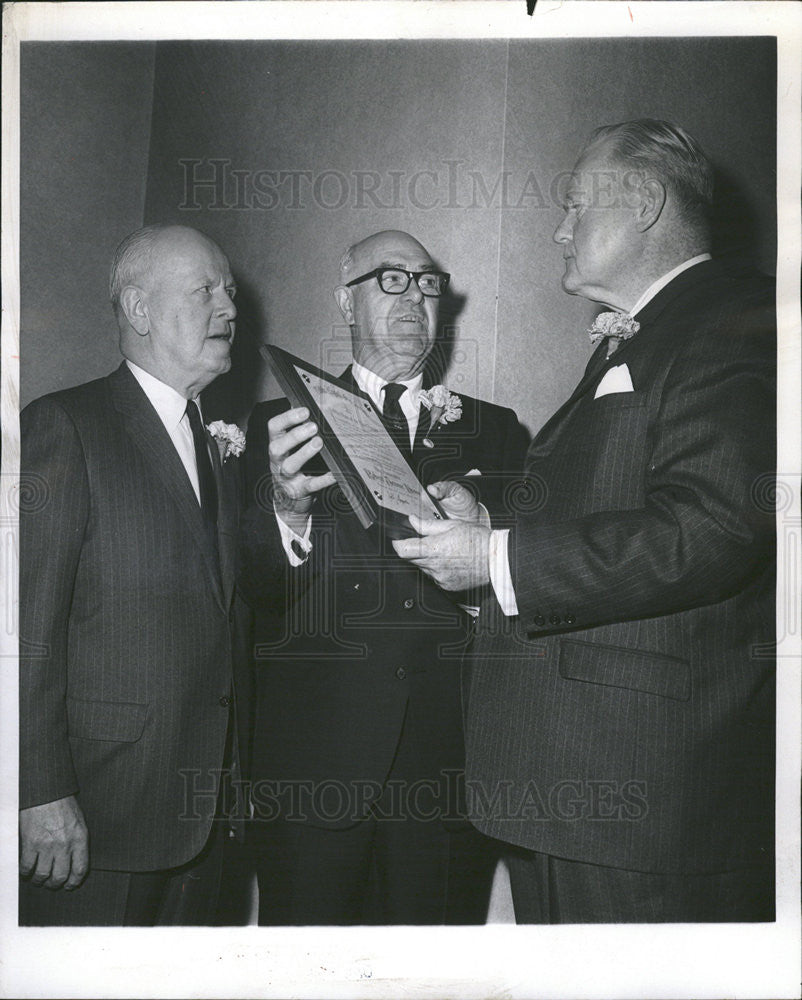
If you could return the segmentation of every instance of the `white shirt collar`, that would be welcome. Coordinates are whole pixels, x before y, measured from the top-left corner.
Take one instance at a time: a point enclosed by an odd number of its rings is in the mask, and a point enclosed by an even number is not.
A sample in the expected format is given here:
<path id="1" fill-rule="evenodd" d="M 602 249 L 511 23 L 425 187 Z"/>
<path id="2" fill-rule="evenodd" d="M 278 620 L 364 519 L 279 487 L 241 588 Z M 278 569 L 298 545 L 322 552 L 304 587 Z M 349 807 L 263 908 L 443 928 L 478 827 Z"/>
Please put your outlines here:
<path id="1" fill-rule="evenodd" d="M 126 358 L 126 363 L 167 429 L 176 427 L 183 418 L 186 411 L 187 399 L 170 386 L 160 380 L 131 361 Z M 200 410 L 200 398 L 195 400 Z"/>
<path id="2" fill-rule="evenodd" d="M 709 253 L 703 253 L 685 261 L 665 274 L 650 285 L 637 301 L 629 313 L 633 317 L 671 281 L 681 273 L 700 262 L 713 259 Z"/>
<path id="3" fill-rule="evenodd" d="M 383 397 L 382 388 L 387 384 L 387 380 L 381 378 L 354 360 L 352 364 L 352 374 L 359 388 L 368 395 L 381 413 L 383 410 Z M 410 379 L 398 379 L 394 381 L 407 387 L 410 403 L 417 409 L 423 378 L 423 373 L 421 372 Z"/>

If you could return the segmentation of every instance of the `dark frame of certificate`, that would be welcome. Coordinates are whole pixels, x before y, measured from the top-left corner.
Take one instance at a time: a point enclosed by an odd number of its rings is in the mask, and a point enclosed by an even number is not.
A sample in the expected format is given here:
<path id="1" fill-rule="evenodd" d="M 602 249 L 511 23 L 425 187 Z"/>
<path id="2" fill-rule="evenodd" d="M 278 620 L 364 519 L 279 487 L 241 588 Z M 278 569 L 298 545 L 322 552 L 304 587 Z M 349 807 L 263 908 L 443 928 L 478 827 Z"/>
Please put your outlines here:
<path id="1" fill-rule="evenodd" d="M 353 406 L 367 409 L 377 418 L 371 432 L 377 435 L 382 454 L 405 479 L 413 480 L 419 490 L 423 516 L 441 519 L 448 518 L 439 503 L 429 495 L 418 479 L 407 458 L 397 447 L 381 420 L 381 416 L 372 401 L 341 380 L 274 345 L 263 345 L 260 350 L 292 406 L 307 408 L 323 442 L 320 454 L 333 475 L 360 522 L 366 530 L 377 524 L 387 537 L 404 538 L 415 534 L 405 514 L 384 504 L 381 490 L 369 483 L 352 457 L 354 442 L 344 441 L 331 425 L 298 370 L 315 379 L 334 386 L 353 401 Z"/>

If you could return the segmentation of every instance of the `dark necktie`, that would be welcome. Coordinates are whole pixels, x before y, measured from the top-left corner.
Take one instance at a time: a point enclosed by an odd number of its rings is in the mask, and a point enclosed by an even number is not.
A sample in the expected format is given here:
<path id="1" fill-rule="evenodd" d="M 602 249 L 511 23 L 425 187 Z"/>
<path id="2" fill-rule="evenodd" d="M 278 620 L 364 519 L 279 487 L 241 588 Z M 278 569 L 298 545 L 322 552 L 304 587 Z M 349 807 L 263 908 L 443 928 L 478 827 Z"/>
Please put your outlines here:
<path id="1" fill-rule="evenodd" d="M 382 416 L 386 427 L 399 449 L 404 455 L 409 455 L 410 451 L 409 425 L 400 405 L 400 397 L 408 390 L 406 386 L 396 383 L 389 383 L 381 388 L 384 395 Z"/>
<path id="2" fill-rule="evenodd" d="M 199 410 L 197 404 L 192 400 L 188 400 L 186 410 L 193 436 L 200 493 L 200 504 L 206 526 L 210 532 L 212 539 L 216 541 L 217 501 L 217 493 L 215 481 L 208 449 L 207 440 Z"/>

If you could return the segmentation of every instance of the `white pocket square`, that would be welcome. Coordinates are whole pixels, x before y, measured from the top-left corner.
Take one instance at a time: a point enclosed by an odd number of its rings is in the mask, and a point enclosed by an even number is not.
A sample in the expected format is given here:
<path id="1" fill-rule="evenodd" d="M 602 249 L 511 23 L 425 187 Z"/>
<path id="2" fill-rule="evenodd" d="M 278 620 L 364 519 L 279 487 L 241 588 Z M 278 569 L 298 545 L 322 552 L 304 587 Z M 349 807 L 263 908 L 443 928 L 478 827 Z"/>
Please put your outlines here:
<path id="1" fill-rule="evenodd" d="M 618 366 L 613 367 L 608 370 L 600 382 L 595 392 L 594 399 L 610 394 L 629 392 L 633 392 L 634 390 L 628 367 L 625 363 Z"/>
<path id="2" fill-rule="evenodd" d="M 477 468 L 473 468 L 465 473 L 465 477 L 472 476 L 480 476 L 482 475 L 481 471 Z"/>

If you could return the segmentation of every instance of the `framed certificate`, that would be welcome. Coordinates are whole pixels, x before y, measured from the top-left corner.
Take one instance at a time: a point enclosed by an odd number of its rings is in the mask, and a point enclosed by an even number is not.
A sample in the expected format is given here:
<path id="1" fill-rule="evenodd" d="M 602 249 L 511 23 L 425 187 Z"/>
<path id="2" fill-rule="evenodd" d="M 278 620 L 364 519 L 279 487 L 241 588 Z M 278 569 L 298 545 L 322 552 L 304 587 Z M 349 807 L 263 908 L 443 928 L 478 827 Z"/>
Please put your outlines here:
<path id="1" fill-rule="evenodd" d="M 307 407 L 324 444 L 320 453 L 365 529 L 377 524 L 391 538 L 409 537 L 414 531 L 408 521 L 410 514 L 430 520 L 447 517 L 441 507 L 428 493 L 384 426 L 380 414 L 371 401 L 343 382 L 274 345 L 265 345 L 260 349 L 293 407 Z"/>

